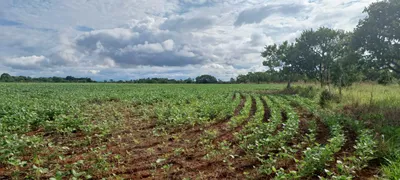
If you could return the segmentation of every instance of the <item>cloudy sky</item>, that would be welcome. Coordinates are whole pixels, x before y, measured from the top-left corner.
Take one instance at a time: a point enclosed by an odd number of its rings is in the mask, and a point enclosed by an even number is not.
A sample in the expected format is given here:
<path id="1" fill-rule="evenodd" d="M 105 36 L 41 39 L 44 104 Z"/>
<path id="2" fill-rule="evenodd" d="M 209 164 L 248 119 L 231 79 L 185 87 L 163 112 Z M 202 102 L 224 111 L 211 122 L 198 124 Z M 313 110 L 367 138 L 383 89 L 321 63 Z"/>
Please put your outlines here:
<path id="1" fill-rule="evenodd" d="M 0 0 L 0 73 L 6 72 L 15 75 L 26 75 L 34 77 L 63 76 L 91 77 L 97 80 L 112 79 L 134 79 L 146 77 L 163 77 L 181 79 L 206 74 L 210 74 L 224 80 L 252 71 L 263 71 L 262 60 L 260 53 L 265 45 L 295 39 L 303 30 L 323 26 L 340 29 L 351 30 L 355 27 L 359 19 L 365 16 L 362 12 L 365 7 L 376 0 L 212 0 Z"/>

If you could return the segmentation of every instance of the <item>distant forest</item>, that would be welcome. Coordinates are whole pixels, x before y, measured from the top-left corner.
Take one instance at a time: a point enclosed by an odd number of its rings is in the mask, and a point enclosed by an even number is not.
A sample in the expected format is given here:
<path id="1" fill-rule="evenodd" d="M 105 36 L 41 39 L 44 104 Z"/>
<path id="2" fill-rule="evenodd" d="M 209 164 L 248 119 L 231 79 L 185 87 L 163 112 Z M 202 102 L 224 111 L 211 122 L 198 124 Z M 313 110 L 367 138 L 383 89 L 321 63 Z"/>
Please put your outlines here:
<path id="1" fill-rule="evenodd" d="M 264 83 L 283 83 L 288 81 L 289 77 L 283 71 L 269 70 L 265 72 L 250 72 L 245 75 L 240 75 L 236 78 L 232 78 L 228 81 L 223 81 L 211 75 L 204 75 L 194 78 L 180 79 L 180 80 L 164 78 L 144 78 L 133 80 L 113 80 L 113 79 L 101 81 L 100 82 L 107 83 L 135 83 L 158 84 L 189 84 L 194 83 L 205 84 L 209 83 L 218 84 L 238 84 L 255 83 L 259 84 Z M 99 82 L 85 77 L 83 78 L 77 78 L 72 76 L 62 77 L 41 77 L 35 78 L 27 76 L 12 76 L 7 73 L 3 73 L 0 77 L 0 82 L 34 82 L 57 83 L 94 83 Z M 396 73 L 390 71 L 384 70 L 372 70 L 366 70 L 358 75 L 361 82 L 376 82 L 383 85 L 400 82 L 398 77 Z M 316 79 L 309 79 L 305 76 L 299 75 L 295 75 L 290 77 L 293 82 L 316 82 Z"/>
<path id="2" fill-rule="evenodd" d="M 0 77 L 0 82 L 39 82 L 58 83 L 67 82 L 82 83 L 86 83 L 97 82 L 89 78 L 76 78 L 72 76 L 68 76 L 64 78 L 62 77 L 40 77 L 36 78 L 27 76 L 11 76 L 11 75 L 7 73 L 3 73 Z"/>

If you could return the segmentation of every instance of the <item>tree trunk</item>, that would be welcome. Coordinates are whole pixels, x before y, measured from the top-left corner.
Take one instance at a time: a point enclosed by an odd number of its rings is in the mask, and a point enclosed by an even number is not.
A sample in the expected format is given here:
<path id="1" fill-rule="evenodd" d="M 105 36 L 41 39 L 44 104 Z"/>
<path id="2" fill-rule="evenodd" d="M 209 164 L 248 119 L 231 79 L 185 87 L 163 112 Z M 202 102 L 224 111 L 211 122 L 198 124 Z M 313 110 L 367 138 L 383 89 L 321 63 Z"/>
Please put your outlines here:
<path id="1" fill-rule="evenodd" d="M 289 78 L 287 86 L 287 89 L 290 89 L 291 87 L 291 78 Z"/>
<path id="2" fill-rule="evenodd" d="M 340 75 L 339 82 L 339 93 L 341 97 L 342 95 L 342 75 Z"/>
<path id="3" fill-rule="evenodd" d="M 320 79 L 321 87 L 322 89 L 324 84 L 323 81 L 323 74 L 322 67 L 322 63 L 320 63 L 319 67 L 320 73 L 319 72 L 320 75 Z"/>
<path id="4" fill-rule="evenodd" d="M 339 80 L 339 92 L 340 96 L 342 96 L 342 92 L 343 80 L 343 70 L 342 66 L 339 62 L 338 60 L 339 69 L 340 73 Z"/>
<path id="5" fill-rule="evenodd" d="M 328 65 L 327 72 L 327 81 L 328 89 L 329 93 L 331 90 L 330 86 L 331 82 L 330 75 L 330 68 Z"/>

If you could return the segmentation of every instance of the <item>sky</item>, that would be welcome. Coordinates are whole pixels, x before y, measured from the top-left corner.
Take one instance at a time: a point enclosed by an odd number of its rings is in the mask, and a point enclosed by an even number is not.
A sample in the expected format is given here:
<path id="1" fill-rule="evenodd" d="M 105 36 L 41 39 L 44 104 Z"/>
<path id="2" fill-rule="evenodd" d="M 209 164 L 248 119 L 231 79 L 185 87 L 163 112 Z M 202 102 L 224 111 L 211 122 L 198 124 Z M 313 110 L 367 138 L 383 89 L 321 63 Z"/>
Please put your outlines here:
<path id="1" fill-rule="evenodd" d="M 322 26 L 350 31 L 355 28 L 359 20 L 366 16 L 362 12 L 364 8 L 376 0 L 212 0 L 0 0 L 0 73 L 5 73 L 35 77 L 65 76 L 88 77 L 98 80 L 112 79 L 117 80 L 126 80 L 153 77 L 160 77 L 178 79 L 194 78 L 199 75 L 209 74 L 223 80 L 243 74 L 268 70 L 262 64 L 263 58 L 259 55 L 265 46 L 287 40 L 293 41 L 306 29 L 315 29 Z"/>

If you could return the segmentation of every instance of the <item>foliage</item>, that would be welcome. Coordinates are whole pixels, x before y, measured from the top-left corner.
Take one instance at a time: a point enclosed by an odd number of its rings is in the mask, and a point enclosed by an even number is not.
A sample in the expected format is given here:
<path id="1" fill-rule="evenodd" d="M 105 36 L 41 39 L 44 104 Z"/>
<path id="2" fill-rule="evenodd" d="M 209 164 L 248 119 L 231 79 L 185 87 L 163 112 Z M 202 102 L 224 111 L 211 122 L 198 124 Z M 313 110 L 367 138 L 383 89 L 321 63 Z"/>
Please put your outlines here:
<path id="1" fill-rule="evenodd" d="M 6 73 L 3 73 L 0 77 L 0 82 L 54 82 L 58 83 L 63 82 L 72 82 L 81 83 L 96 82 L 90 78 L 77 78 L 70 76 L 65 77 L 67 78 L 57 77 L 44 77 L 34 78 L 26 76 L 12 76 Z"/>
<path id="2" fill-rule="evenodd" d="M 328 103 L 333 101 L 338 103 L 340 101 L 340 97 L 338 96 L 334 93 L 330 91 L 325 89 L 326 90 L 322 91 L 319 99 L 319 103 L 321 107 L 326 107 L 326 106 Z"/>
<path id="3" fill-rule="evenodd" d="M 188 83 L 186 84 L 194 83 L 194 79 L 190 78 L 183 80 L 179 80 L 164 78 L 141 78 L 143 79 L 139 79 L 133 80 L 125 81 L 125 83 L 140 83 L 157 84 L 171 84 Z"/>
<path id="4" fill-rule="evenodd" d="M 368 16 L 361 20 L 355 30 L 355 34 L 353 42 L 353 46 L 358 49 L 369 54 L 369 63 L 374 67 L 392 70 L 398 74 L 400 74 L 400 53 L 398 49 L 400 49 L 400 38 L 398 34 L 400 33 L 400 15 L 399 11 L 400 7 L 400 2 L 397 0 L 385 0 L 373 3 L 367 8 L 364 11 Z"/>
<path id="5" fill-rule="evenodd" d="M 203 75 L 196 77 L 196 83 L 204 84 L 211 83 L 216 83 L 218 82 L 216 78 L 214 76 L 208 75 Z"/>
<path id="6" fill-rule="evenodd" d="M 256 84 L 265 83 L 278 83 L 287 82 L 289 78 L 287 75 L 287 72 L 283 71 L 273 70 L 275 69 L 270 69 L 270 70 L 263 72 L 249 72 L 248 74 L 244 75 L 239 75 L 236 79 L 236 80 L 230 82 L 239 83 L 258 83 Z M 304 77 L 300 76 L 301 75 L 292 74 L 290 77 L 293 82 L 301 80 L 304 80 Z"/>
<path id="7" fill-rule="evenodd" d="M 293 82 L 293 78 L 292 76 L 298 75 L 300 70 L 298 67 L 299 65 L 297 60 L 298 58 L 298 50 L 295 46 L 295 44 L 288 44 L 290 43 L 286 41 L 279 45 L 279 46 L 275 44 L 271 45 L 265 47 L 265 51 L 263 51 L 260 55 L 266 59 L 263 63 L 264 66 L 268 66 L 271 69 L 278 69 L 282 71 L 282 75 L 287 79 L 288 83 L 287 87 L 290 88 L 291 82 L 292 80 Z"/>
<path id="8" fill-rule="evenodd" d="M 310 99 L 314 99 L 319 93 L 319 89 L 313 86 L 305 86 L 307 87 L 299 86 L 294 86 L 294 87 L 287 89 L 284 90 L 279 93 L 285 94 L 289 94 L 292 95 L 296 94 L 302 97 L 308 98 Z"/>
<path id="9" fill-rule="evenodd" d="M 380 76 L 377 82 L 380 84 L 385 85 L 387 85 L 393 83 L 395 78 L 394 77 L 389 71 L 383 71 L 380 75 Z"/>

